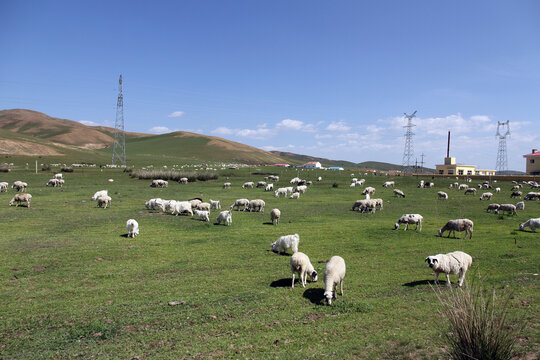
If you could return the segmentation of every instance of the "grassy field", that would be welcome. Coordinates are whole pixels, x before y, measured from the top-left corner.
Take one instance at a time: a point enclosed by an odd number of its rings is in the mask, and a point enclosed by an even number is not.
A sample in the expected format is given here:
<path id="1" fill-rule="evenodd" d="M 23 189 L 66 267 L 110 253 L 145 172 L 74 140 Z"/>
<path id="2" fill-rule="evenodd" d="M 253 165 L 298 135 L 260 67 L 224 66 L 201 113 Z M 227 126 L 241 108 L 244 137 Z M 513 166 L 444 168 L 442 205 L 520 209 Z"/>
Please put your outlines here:
<path id="1" fill-rule="evenodd" d="M 21 171 L 1 174 L 0 181 L 24 180 L 30 184 L 27 191 L 33 195 L 31 208 L 6 206 L 15 190 L 0 194 L 1 208 L 0 271 L 2 275 L 0 297 L 0 359 L 82 359 L 279 358 L 288 359 L 355 358 L 370 359 L 391 358 L 444 358 L 443 335 L 448 326 L 437 311 L 441 308 L 431 287 L 434 277 L 424 261 L 426 256 L 458 250 L 468 252 L 475 260 L 465 282 L 476 281 L 501 293 L 512 292 L 510 316 L 528 324 L 519 335 L 516 357 L 538 356 L 540 337 L 538 274 L 540 270 L 540 233 L 518 231 L 519 223 L 540 215 L 540 202 L 526 202 L 526 209 L 515 216 L 500 216 L 484 212 L 488 203 L 447 188 L 451 180 L 438 179 L 434 189 L 416 189 L 417 178 L 395 177 L 396 185 L 408 195 L 404 199 L 392 197 L 392 189 L 382 189 L 383 177 L 366 177 L 366 185 L 378 188 L 375 197 L 384 198 L 384 211 L 366 215 L 351 211 L 354 200 L 363 198 L 360 188 L 349 188 L 349 172 L 300 171 L 300 177 L 312 180 L 322 176 L 299 200 L 277 199 L 260 189 L 241 189 L 242 182 L 262 180 L 263 175 L 251 175 L 255 171 L 277 171 L 267 168 L 221 171 L 219 180 L 181 185 L 173 183 L 166 189 L 149 188 L 150 181 L 133 179 L 119 170 L 79 169 L 67 175 L 64 189 L 44 187 L 52 173 Z M 195 197 L 218 200 L 227 207 L 237 198 L 260 198 L 266 201 L 265 213 L 234 212 L 232 227 L 213 225 L 218 213 L 214 210 L 209 224 L 184 216 L 174 216 L 146 210 L 143 202 L 154 197 L 183 200 Z M 301 251 L 307 254 L 321 276 L 320 281 L 291 289 L 290 256 L 272 253 L 269 245 L 281 235 L 299 233 Z M 330 306 L 322 305 L 324 262 L 334 255 L 341 255 L 348 265 L 343 294 Z M 447 220 L 466 217 L 475 221 L 473 240 L 436 237 L 437 231 Z M 393 225 L 403 213 L 421 213 L 424 217 L 423 232 L 393 230 Z M 107 189 L 113 200 L 111 209 L 100 209 L 90 199 L 95 191 Z M 134 239 L 126 238 L 125 222 L 131 217 L 139 222 L 141 234 Z M 491 202 L 510 203 L 510 183 L 498 183 L 503 190 Z M 278 169 L 282 178 L 277 186 L 286 186 L 297 170 Z M 276 207 L 283 213 L 279 226 L 270 225 L 269 212 Z M 437 200 L 436 192 L 445 188 L 450 200 Z M 233 183 L 231 190 L 220 189 L 225 180 Z M 167 306 L 169 301 L 185 301 L 179 306 Z"/>

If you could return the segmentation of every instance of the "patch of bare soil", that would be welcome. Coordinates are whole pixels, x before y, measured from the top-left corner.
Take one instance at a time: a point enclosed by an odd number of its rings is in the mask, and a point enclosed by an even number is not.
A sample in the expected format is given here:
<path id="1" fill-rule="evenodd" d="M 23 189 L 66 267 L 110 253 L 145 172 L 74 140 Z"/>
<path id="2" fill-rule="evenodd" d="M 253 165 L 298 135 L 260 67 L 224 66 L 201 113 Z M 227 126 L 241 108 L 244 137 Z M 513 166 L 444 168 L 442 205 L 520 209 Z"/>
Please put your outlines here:
<path id="1" fill-rule="evenodd" d="M 64 154 L 60 153 L 52 148 L 47 146 L 35 143 L 24 141 L 16 141 L 5 139 L 0 139 L 0 154 L 21 155 L 31 156 L 38 155 L 50 155 L 59 156 Z"/>

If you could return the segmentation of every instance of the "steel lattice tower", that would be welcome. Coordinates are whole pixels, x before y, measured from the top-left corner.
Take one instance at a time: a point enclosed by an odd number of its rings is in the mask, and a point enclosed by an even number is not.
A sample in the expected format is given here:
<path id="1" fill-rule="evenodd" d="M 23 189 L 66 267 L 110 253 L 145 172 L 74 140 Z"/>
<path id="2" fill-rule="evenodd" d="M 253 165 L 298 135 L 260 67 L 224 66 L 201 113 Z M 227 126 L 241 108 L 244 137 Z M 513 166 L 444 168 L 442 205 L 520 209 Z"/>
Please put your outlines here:
<path id="1" fill-rule="evenodd" d="M 125 138 L 124 127 L 124 116 L 123 103 L 122 80 L 122 75 L 120 75 L 119 80 L 119 86 L 117 103 L 115 127 L 112 160 L 112 165 L 119 165 L 126 166 Z"/>
<path id="2" fill-rule="evenodd" d="M 496 135 L 499 139 L 498 154 L 497 152 L 496 170 L 497 172 L 504 171 L 508 171 L 507 149 L 506 142 L 506 137 L 510 135 L 509 120 L 505 122 L 498 122 L 497 129 L 497 133 Z M 506 131 L 503 136 L 500 130 L 501 127 L 503 127 L 503 132 L 506 125 Z"/>
<path id="3" fill-rule="evenodd" d="M 417 111 L 415 111 L 410 115 L 404 114 L 408 121 L 406 126 L 403 126 L 407 129 L 405 135 L 405 146 L 403 155 L 402 168 L 402 173 L 413 173 L 414 164 L 414 158 L 413 137 L 414 133 L 412 131 L 413 126 L 417 126 L 412 123 L 412 119 L 414 118 Z"/>

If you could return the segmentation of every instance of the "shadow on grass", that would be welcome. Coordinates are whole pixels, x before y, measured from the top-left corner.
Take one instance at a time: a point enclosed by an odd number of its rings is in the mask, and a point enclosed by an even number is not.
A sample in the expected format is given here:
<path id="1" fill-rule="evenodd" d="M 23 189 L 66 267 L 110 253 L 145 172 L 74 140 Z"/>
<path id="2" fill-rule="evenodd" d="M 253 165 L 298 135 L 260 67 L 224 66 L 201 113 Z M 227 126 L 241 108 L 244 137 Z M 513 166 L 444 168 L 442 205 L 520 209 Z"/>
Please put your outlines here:
<path id="1" fill-rule="evenodd" d="M 274 281 L 269 285 L 274 288 L 287 287 L 291 287 L 292 282 L 292 278 L 285 278 L 278 280 Z"/>
<path id="2" fill-rule="evenodd" d="M 125 234 L 120 235 L 120 237 L 127 238 L 129 237 L 127 233 Z"/>
<path id="3" fill-rule="evenodd" d="M 435 281 L 433 280 L 421 280 L 419 281 L 415 281 L 407 283 L 402 284 L 402 286 L 413 287 L 424 285 L 431 285 L 435 286 Z"/>
<path id="4" fill-rule="evenodd" d="M 263 225 L 273 225 L 273 223 L 271 222 L 263 222 Z"/>
<path id="5" fill-rule="evenodd" d="M 312 288 L 305 290 L 303 294 L 303 297 L 308 299 L 311 303 L 318 305 L 324 305 L 326 304 L 322 301 L 325 299 L 324 294 L 324 289 L 320 288 Z"/>

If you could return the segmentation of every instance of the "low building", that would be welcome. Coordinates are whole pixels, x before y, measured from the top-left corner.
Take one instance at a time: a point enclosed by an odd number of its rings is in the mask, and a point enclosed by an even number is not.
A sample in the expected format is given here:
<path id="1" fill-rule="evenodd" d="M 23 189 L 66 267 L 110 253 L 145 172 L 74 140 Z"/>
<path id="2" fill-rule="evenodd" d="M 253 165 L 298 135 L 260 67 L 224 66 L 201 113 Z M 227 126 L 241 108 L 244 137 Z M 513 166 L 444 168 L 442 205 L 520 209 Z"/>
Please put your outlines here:
<path id="1" fill-rule="evenodd" d="M 301 167 L 305 168 L 318 169 L 322 168 L 322 167 L 321 163 L 316 161 L 311 161 L 313 162 L 309 162 L 301 166 Z"/>
<path id="2" fill-rule="evenodd" d="M 345 169 L 342 167 L 328 167 L 329 170 L 337 170 L 342 171 Z"/>
<path id="3" fill-rule="evenodd" d="M 442 175 L 495 175 L 495 170 L 478 169 L 473 165 L 465 165 L 456 163 L 456 158 L 452 157 L 444 157 L 444 164 L 440 165 L 436 165 L 436 173 Z"/>
<path id="4" fill-rule="evenodd" d="M 532 153 L 523 155 L 524 158 L 526 158 L 526 173 L 529 175 L 540 175 L 540 152 L 536 149 L 532 149 Z"/>

